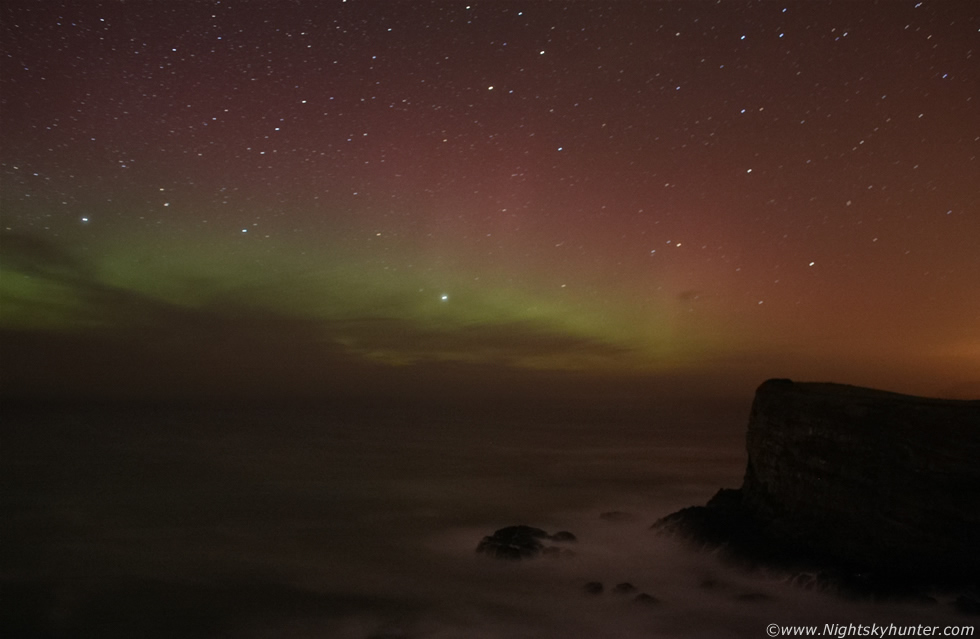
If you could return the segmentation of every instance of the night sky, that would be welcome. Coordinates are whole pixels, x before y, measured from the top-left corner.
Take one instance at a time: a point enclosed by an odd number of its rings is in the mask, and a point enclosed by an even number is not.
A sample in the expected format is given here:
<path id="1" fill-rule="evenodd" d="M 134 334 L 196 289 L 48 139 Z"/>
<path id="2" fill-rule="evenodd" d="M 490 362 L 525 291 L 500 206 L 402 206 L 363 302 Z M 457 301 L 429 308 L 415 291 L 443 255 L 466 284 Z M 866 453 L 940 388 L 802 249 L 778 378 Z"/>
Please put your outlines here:
<path id="1" fill-rule="evenodd" d="M 748 393 L 767 376 L 855 383 L 924 394 L 980 395 L 980 8 L 975 1 L 789 2 L 403 2 L 359 0 L 311 2 L 9 1 L 2 3 L 0 318 L 4 392 L 9 396 L 89 398 L 444 394 L 640 389 L 676 382 L 708 392 Z"/>

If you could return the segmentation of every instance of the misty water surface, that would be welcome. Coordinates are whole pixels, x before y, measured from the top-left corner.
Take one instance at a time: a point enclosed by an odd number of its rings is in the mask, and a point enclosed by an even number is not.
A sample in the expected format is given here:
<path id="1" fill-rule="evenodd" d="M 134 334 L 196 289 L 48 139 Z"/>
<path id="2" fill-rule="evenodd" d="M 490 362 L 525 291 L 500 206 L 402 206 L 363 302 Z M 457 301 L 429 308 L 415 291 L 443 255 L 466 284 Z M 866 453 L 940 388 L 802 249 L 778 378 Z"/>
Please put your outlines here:
<path id="1" fill-rule="evenodd" d="M 4 580 L 7 627 L 51 637 L 703 637 L 763 637 L 767 623 L 964 623 L 943 600 L 934 604 L 854 603 L 787 585 L 780 575 L 737 572 L 712 555 L 697 553 L 648 529 L 654 520 L 684 506 L 703 503 L 721 486 L 739 486 L 745 461 L 742 445 L 747 405 L 695 402 L 629 412 L 542 414 L 446 410 L 66 410 L 9 414 L 3 442 Z M 511 563 L 492 560 L 473 552 L 481 537 L 512 523 L 576 533 L 575 558 Z M 660 602 L 646 605 L 610 591 L 615 584 L 628 581 Z M 603 581 L 607 592 L 595 597 L 582 592 L 587 581 Z M 599 518 L 610 510 L 628 514 L 617 521 Z"/>

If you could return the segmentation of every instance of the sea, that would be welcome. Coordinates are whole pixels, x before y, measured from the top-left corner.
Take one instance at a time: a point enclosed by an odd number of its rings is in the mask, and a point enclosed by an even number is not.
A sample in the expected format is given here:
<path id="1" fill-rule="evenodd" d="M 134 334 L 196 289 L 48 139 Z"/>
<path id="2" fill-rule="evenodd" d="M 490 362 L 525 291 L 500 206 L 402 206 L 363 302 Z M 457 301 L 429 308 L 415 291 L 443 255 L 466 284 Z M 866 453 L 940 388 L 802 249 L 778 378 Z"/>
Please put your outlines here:
<path id="1" fill-rule="evenodd" d="M 522 406 L 273 406 L 74 406 L 4 409 L 0 455 L 2 526 L 0 577 L 3 637 L 112 638 L 449 638 L 500 639 L 793 636 L 809 626 L 816 636 L 870 636 L 873 628 L 972 626 L 978 619 L 956 611 L 950 595 L 901 601 L 846 598 L 810 585 L 798 576 L 731 564 L 724 556 L 652 530 L 654 521 L 683 507 L 704 503 L 721 487 L 739 487 L 746 462 L 744 439 L 749 407 L 745 401 L 665 400 L 642 406 L 529 410 Z M 505 562 L 474 551 L 482 538 L 503 527 L 522 524 L 576 535 L 564 556 Z M 600 593 L 586 591 L 593 581 L 604 585 Z"/>

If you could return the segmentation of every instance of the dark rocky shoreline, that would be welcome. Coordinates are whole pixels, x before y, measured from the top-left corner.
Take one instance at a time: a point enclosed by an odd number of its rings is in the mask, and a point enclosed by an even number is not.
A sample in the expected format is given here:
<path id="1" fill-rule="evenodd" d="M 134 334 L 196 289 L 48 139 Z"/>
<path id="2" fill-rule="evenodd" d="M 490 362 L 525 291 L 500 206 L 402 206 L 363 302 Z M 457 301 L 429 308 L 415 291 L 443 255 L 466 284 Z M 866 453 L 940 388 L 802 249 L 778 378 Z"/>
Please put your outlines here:
<path id="1" fill-rule="evenodd" d="M 656 531 L 680 536 L 699 547 L 716 551 L 727 560 L 748 568 L 781 571 L 804 587 L 832 590 L 849 597 L 906 598 L 926 601 L 935 591 L 958 593 L 957 606 L 962 612 L 975 613 L 980 609 L 980 463 L 980 402 L 921 398 L 836 384 L 800 384 L 785 380 L 769 380 L 759 388 L 753 405 L 747 437 L 748 465 L 741 489 L 721 489 L 706 505 L 689 507 L 665 517 L 654 524 Z"/>
<path id="2" fill-rule="evenodd" d="M 980 614 L 980 582 L 975 578 L 938 571 L 926 572 L 905 570 L 901 565 L 889 568 L 858 562 L 843 562 L 837 557 L 801 548 L 767 534 L 765 526 L 750 515 L 741 503 L 741 491 L 737 489 L 721 489 L 706 505 L 688 507 L 658 520 L 652 527 L 657 533 L 677 536 L 696 549 L 716 553 L 720 559 L 740 569 L 778 574 L 796 586 L 835 593 L 846 598 L 904 600 L 926 603 L 935 603 L 934 595 L 944 593 L 958 597 L 957 608 L 964 613 Z"/>

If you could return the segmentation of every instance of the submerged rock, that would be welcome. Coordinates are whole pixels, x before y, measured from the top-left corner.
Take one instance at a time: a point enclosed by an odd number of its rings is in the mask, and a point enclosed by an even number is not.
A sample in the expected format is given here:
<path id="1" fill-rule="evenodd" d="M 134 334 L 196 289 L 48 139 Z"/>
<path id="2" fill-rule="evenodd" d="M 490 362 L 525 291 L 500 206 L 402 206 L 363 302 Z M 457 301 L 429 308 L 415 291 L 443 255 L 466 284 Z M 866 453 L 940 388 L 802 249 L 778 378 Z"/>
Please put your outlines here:
<path id="1" fill-rule="evenodd" d="M 746 593 L 742 593 L 735 596 L 734 599 L 739 602 L 767 602 L 772 600 L 772 597 L 767 594 L 759 592 L 750 592 Z"/>
<path id="2" fill-rule="evenodd" d="M 955 600 L 954 605 L 957 611 L 969 615 L 980 615 L 980 600 L 965 595 L 961 595 Z"/>
<path id="3" fill-rule="evenodd" d="M 541 555 L 544 557 L 567 559 L 575 556 L 575 552 L 569 549 L 557 546 L 550 546 L 542 548 Z"/>
<path id="4" fill-rule="evenodd" d="M 576 537 L 570 532 L 562 531 L 552 535 L 541 529 L 525 525 L 518 525 L 503 528 L 498 530 L 492 535 L 484 537 L 477 546 L 476 552 L 500 559 L 511 560 L 529 559 L 540 556 L 563 557 L 573 556 L 574 552 L 568 549 L 544 544 L 548 541 L 559 543 L 567 543 L 576 541 Z"/>
<path id="5" fill-rule="evenodd" d="M 637 517 L 635 514 L 621 511 L 609 511 L 600 513 L 599 518 L 604 521 L 614 523 L 627 523 L 637 521 Z"/>
<path id="6" fill-rule="evenodd" d="M 598 595 L 604 593 L 604 585 L 600 582 L 596 581 L 592 581 L 585 584 L 583 589 L 586 594 L 593 595 Z"/>

